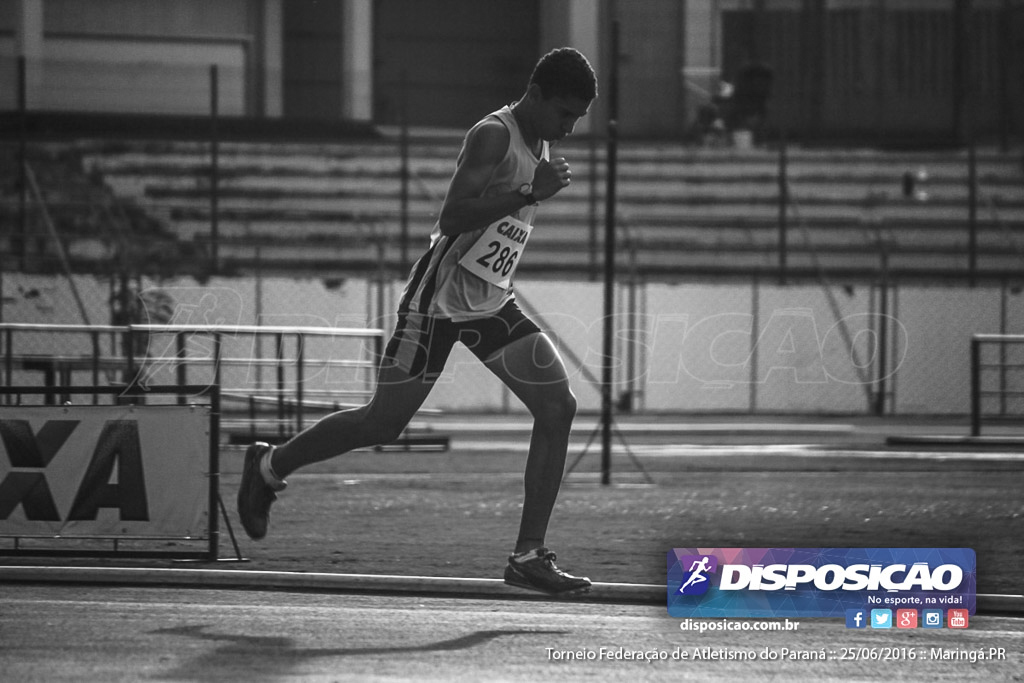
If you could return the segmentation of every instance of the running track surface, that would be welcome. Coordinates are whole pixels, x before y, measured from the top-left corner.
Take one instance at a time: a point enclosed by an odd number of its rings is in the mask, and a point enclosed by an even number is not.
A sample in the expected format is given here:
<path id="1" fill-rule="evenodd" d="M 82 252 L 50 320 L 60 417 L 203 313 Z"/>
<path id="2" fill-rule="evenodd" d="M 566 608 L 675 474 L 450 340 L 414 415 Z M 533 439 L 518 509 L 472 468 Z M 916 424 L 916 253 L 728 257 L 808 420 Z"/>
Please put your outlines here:
<path id="1" fill-rule="evenodd" d="M 663 607 L 556 601 L 468 599 L 178 588 L 0 584 L 0 660 L 5 681 L 154 681 L 539 680 L 555 676 L 555 680 L 872 680 L 985 681 L 1020 680 L 1024 665 L 1024 621 L 1013 618 L 975 615 L 965 631 L 894 631 L 850 630 L 838 619 L 803 619 L 796 631 L 685 632 Z M 658 661 L 614 659 L 620 653 L 654 653 Z M 1003 651 L 1006 658 L 970 662 L 971 653 L 998 656 Z M 750 661 L 728 658 L 751 653 L 758 658 Z M 672 658 L 677 651 L 687 653 L 687 660 Z M 805 660 L 812 652 L 825 660 Z M 719 658 L 693 659 L 694 653 Z M 958 659 L 937 660 L 938 654 Z"/>

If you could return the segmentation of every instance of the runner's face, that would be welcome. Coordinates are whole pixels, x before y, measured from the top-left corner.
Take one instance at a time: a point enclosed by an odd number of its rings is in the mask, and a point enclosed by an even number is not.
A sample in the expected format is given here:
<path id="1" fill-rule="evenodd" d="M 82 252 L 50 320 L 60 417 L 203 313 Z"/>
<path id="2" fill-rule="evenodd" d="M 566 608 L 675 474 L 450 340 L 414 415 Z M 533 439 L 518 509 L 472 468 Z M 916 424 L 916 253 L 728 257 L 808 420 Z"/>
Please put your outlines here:
<path id="1" fill-rule="evenodd" d="M 538 131 L 542 140 L 553 141 L 561 139 L 572 133 L 576 124 L 589 110 L 590 102 L 574 96 L 560 97 L 555 96 L 549 99 L 540 98 L 540 105 L 538 109 Z"/>

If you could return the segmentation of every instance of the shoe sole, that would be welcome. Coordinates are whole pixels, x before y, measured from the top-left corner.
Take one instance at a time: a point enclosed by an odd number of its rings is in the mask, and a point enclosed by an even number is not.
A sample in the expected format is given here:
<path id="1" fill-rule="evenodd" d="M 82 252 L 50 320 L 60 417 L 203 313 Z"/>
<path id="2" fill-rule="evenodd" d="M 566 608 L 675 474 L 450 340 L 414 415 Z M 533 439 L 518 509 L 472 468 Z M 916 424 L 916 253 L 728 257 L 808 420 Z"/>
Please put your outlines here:
<path id="1" fill-rule="evenodd" d="M 590 585 L 569 589 L 562 591 L 553 591 L 535 586 L 525 581 L 520 581 L 504 576 L 504 583 L 511 586 L 525 589 L 555 597 L 572 597 L 586 594 L 590 592 L 592 586 Z"/>
<path id="2" fill-rule="evenodd" d="M 243 467 L 242 482 L 246 482 L 249 476 L 260 476 L 258 469 L 258 463 L 259 459 L 262 455 L 262 450 L 257 450 L 252 453 L 247 451 Z M 260 540 L 266 536 L 266 529 L 262 534 L 254 533 L 246 522 L 246 517 L 241 513 L 242 501 L 244 497 L 243 493 L 247 490 L 245 486 L 240 486 L 237 503 L 239 519 L 244 530 L 251 540 Z"/>

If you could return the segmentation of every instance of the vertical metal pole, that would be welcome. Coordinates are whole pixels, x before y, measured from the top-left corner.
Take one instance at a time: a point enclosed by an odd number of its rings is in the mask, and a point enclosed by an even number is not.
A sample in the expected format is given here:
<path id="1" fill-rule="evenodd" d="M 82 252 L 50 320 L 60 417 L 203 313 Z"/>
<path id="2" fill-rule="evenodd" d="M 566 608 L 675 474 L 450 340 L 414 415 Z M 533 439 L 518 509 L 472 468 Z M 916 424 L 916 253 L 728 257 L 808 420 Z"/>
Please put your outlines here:
<path id="1" fill-rule="evenodd" d="M 676 34 L 676 49 L 675 58 L 678 65 L 678 72 L 681 76 L 677 81 L 676 99 L 677 111 L 675 132 L 679 135 L 685 136 L 690 125 L 688 106 L 690 100 L 686 77 L 688 60 L 687 55 L 688 0 L 680 0 L 677 4 L 677 9 L 675 18 Z"/>
<path id="2" fill-rule="evenodd" d="M 626 360 L 625 369 L 627 374 L 624 379 L 628 393 L 628 411 L 632 412 L 636 410 L 636 381 L 637 371 L 636 362 L 637 330 L 637 281 L 635 263 L 632 263 L 628 292 L 627 315 L 628 333 L 624 341 L 627 345 L 626 350 Z M 635 260 L 635 249 L 631 254 L 631 260 Z"/>
<path id="3" fill-rule="evenodd" d="M 222 351 L 222 333 L 218 332 L 214 332 L 214 374 L 213 385 L 220 387 L 222 384 L 222 374 L 221 370 L 223 349 Z"/>
<path id="4" fill-rule="evenodd" d="M 219 85 L 218 66 L 215 64 L 210 66 L 210 147 L 211 159 L 210 182 L 210 215 L 211 273 L 216 274 L 219 268 L 219 237 L 218 214 L 219 190 L 219 132 L 218 128 L 219 108 Z"/>
<path id="5" fill-rule="evenodd" d="M 185 386 L 187 382 L 186 351 L 185 341 L 183 332 L 176 332 L 174 336 L 175 340 L 177 369 L 177 382 L 179 386 Z M 178 405 L 186 405 L 186 397 L 178 393 Z"/>
<path id="6" fill-rule="evenodd" d="M 968 84 L 967 74 L 969 73 L 966 57 L 968 51 L 966 29 L 966 7 L 970 0 L 954 0 L 952 37 L 953 41 L 952 50 L 952 68 L 951 109 L 952 137 L 957 144 L 963 142 L 964 138 L 963 126 Z"/>
<path id="7" fill-rule="evenodd" d="M 280 332 L 275 335 L 276 342 L 277 364 L 278 427 L 278 433 L 279 437 L 284 437 L 285 433 L 285 398 L 284 394 L 285 386 L 284 353 L 284 335 Z"/>
<path id="8" fill-rule="evenodd" d="M 5 383 L 8 385 L 13 385 L 13 330 L 7 328 L 4 332 L 4 347 Z M 11 405 L 14 397 L 10 394 L 5 395 L 5 404 Z"/>
<path id="9" fill-rule="evenodd" d="M 650 375 L 647 371 L 648 365 L 648 315 L 648 287 L 646 279 L 642 279 L 640 293 L 640 316 L 641 326 L 638 331 L 639 336 L 638 361 L 637 371 L 640 381 L 637 391 L 639 399 L 635 405 L 638 411 L 646 410 L 647 381 Z"/>
<path id="10" fill-rule="evenodd" d="M 1003 0 L 999 12 L 999 24 L 997 58 L 999 73 L 999 128 L 1000 148 L 1003 153 L 1009 152 L 1009 142 L 1013 105 L 1011 97 L 1010 80 L 1010 68 L 1013 50 L 1011 48 L 1014 39 L 1012 27 L 1012 12 L 1010 0 Z"/>
<path id="11" fill-rule="evenodd" d="M 896 415 L 898 408 L 898 389 L 900 364 L 897 362 L 887 379 L 888 415 Z M 891 303 L 891 320 L 900 321 L 900 305 L 899 284 L 890 282 L 889 287 Z M 887 335 L 889 337 L 888 352 L 890 358 L 896 359 L 899 354 L 899 345 L 900 337 L 898 328 L 894 325 L 890 327 L 893 331 Z"/>
<path id="12" fill-rule="evenodd" d="M 17 61 L 19 129 L 19 150 L 18 154 L 19 170 L 19 228 L 12 242 L 12 250 L 18 257 L 19 270 L 24 271 L 26 267 L 26 251 L 28 227 L 27 204 L 28 183 L 27 174 L 27 65 L 25 56 L 19 56 Z"/>
<path id="13" fill-rule="evenodd" d="M 981 435 L 981 410 L 980 387 L 980 341 L 972 337 L 971 345 L 971 435 L 976 437 Z"/>
<path id="14" fill-rule="evenodd" d="M 888 40 L 890 27 L 887 8 L 887 0 L 877 0 L 874 15 L 874 26 L 876 45 L 875 59 L 876 58 L 874 98 L 876 134 L 884 138 L 888 133 L 887 106 L 887 78 L 889 71 L 889 49 Z"/>
<path id="15" fill-rule="evenodd" d="M 255 254 L 256 258 L 255 271 L 255 323 L 257 326 L 262 325 L 263 303 L 263 282 L 262 259 L 261 247 L 257 246 Z M 254 337 L 256 364 L 256 386 L 258 390 L 262 390 L 263 380 L 262 364 L 263 354 L 263 335 L 256 331 Z"/>
<path id="16" fill-rule="evenodd" d="M 881 260 L 882 276 L 879 297 L 878 365 L 875 414 L 881 416 L 885 415 L 888 356 L 888 302 L 889 296 L 888 255 L 887 250 L 883 245 L 881 253 Z"/>
<path id="17" fill-rule="evenodd" d="M 256 395 L 250 394 L 248 398 L 249 416 L 249 425 L 250 441 L 254 442 L 257 440 L 256 433 L 256 428 L 255 424 L 256 420 Z"/>
<path id="18" fill-rule="evenodd" d="M 125 378 L 125 384 L 129 390 L 134 388 L 137 383 L 135 356 L 135 336 L 134 327 L 130 324 L 125 327 L 122 344 L 125 357 L 125 363 L 127 375 Z"/>
<path id="19" fill-rule="evenodd" d="M 1008 388 L 1007 375 L 1007 343 L 1005 341 L 999 343 L 999 385 L 1000 409 L 999 413 L 1001 417 L 1006 417 L 1008 408 L 1007 401 L 1007 392 Z M 1008 325 L 1009 301 L 1008 282 L 1004 279 L 1002 283 L 1001 292 L 1000 317 L 1000 334 L 1004 335 L 1008 334 Z"/>
<path id="20" fill-rule="evenodd" d="M 787 221 L 789 196 L 788 189 L 788 165 L 787 142 L 784 128 L 781 133 L 779 157 L 778 180 L 779 201 L 778 205 L 779 251 L 779 277 L 780 285 L 785 285 L 787 281 L 787 264 L 788 252 L 787 238 L 788 228 Z"/>
<path id="21" fill-rule="evenodd" d="M 303 390 L 304 372 L 304 336 L 300 333 L 296 335 L 296 342 L 297 346 L 296 353 L 296 433 L 301 432 L 304 426 L 303 408 L 304 396 Z"/>
<path id="22" fill-rule="evenodd" d="M 968 148 L 968 219 L 969 241 L 969 281 L 972 288 L 977 285 L 977 169 L 976 146 L 972 129 L 969 133 L 970 138 Z"/>
<path id="23" fill-rule="evenodd" d="M 220 501 L 219 490 L 220 468 L 219 448 L 220 436 L 220 385 L 215 385 L 210 388 L 210 408 L 209 469 L 208 518 L 209 522 L 208 561 L 217 561 L 219 554 L 219 527 Z"/>
<path id="24" fill-rule="evenodd" d="M 750 356 L 749 407 L 750 413 L 756 413 L 758 398 L 757 392 L 759 367 L 758 356 L 758 348 L 760 321 L 760 289 L 758 277 L 755 273 L 752 284 L 752 324 L 751 331 Z"/>
<path id="25" fill-rule="evenodd" d="M 409 186 L 410 176 L 409 155 L 408 90 L 407 73 L 403 70 L 401 80 L 400 162 L 400 268 L 402 273 L 406 272 L 409 266 L 408 261 L 409 239 Z"/>
<path id="26" fill-rule="evenodd" d="M 383 328 L 385 316 L 386 276 L 384 265 L 384 246 L 382 242 L 378 241 L 378 269 L 376 301 L 375 325 Z M 375 366 L 379 369 L 381 362 L 382 364 L 384 350 L 383 345 L 383 341 L 379 336 L 375 338 L 374 355 Z"/>
<path id="27" fill-rule="evenodd" d="M 595 281 L 597 276 L 598 242 L 598 223 L 597 218 L 598 208 L 598 166 L 597 139 L 595 135 L 590 138 L 589 149 L 590 192 L 589 201 L 589 260 L 588 277 L 589 281 Z"/>
<path id="28" fill-rule="evenodd" d="M 619 33 L 619 20 L 612 21 L 611 50 L 611 66 L 609 88 L 609 102 L 608 139 L 605 218 L 603 358 L 602 379 L 602 485 L 608 485 L 611 481 L 611 443 L 613 356 L 613 332 L 615 261 L 615 229 L 617 146 Z"/>
<path id="29" fill-rule="evenodd" d="M 93 405 L 97 405 L 99 402 L 98 398 L 99 394 L 95 390 L 99 385 L 100 346 L 100 339 L 99 332 L 95 330 L 90 330 L 90 337 L 92 348 L 92 385 L 94 389 L 93 396 Z"/>

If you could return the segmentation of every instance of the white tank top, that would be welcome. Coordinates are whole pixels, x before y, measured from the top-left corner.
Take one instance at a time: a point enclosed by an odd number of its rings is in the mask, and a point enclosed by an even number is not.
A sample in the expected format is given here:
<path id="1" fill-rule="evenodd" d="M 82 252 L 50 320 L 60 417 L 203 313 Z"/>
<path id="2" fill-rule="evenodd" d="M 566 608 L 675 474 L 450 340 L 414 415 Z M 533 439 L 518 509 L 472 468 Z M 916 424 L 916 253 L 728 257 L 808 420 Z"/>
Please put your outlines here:
<path id="1" fill-rule="evenodd" d="M 437 222 L 431 232 L 429 249 L 414 265 L 400 302 L 399 313 L 413 312 L 435 317 L 448 318 L 456 322 L 489 316 L 497 312 L 514 297 L 512 282 L 503 288 L 492 284 L 469 272 L 458 264 L 461 258 L 485 232 L 487 227 L 453 236 L 443 235 Z M 542 143 L 541 157 L 537 157 L 525 142 L 510 107 L 506 106 L 479 121 L 467 134 L 458 158 L 461 163 L 469 136 L 486 121 L 497 119 L 505 125 L 510 134 L 509 147 L 484 191 L 483 196 L 491 196 L 506 193 L 532 181 L 536 166 L 540 161 L 549 159 L 549 146 L 547 140 Z M 511 216 L 532 225 L 537 206 L 530 204 Z"/>

